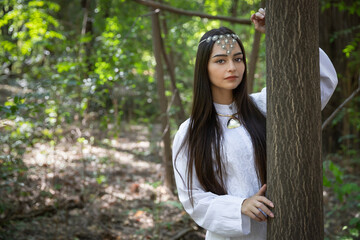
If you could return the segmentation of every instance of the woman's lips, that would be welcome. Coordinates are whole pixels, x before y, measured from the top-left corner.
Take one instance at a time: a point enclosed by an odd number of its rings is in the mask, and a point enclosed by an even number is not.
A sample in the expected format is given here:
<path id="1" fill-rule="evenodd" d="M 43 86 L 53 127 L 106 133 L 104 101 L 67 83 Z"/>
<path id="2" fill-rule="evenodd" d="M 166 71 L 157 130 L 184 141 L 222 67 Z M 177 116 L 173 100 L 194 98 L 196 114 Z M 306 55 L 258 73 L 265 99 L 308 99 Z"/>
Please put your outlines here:
<path id="1" fill-rule="evenodd" d="M 230 76 L 225 78 L 227 80 L 234 80 L 238 78 L 238 76 Z"/>

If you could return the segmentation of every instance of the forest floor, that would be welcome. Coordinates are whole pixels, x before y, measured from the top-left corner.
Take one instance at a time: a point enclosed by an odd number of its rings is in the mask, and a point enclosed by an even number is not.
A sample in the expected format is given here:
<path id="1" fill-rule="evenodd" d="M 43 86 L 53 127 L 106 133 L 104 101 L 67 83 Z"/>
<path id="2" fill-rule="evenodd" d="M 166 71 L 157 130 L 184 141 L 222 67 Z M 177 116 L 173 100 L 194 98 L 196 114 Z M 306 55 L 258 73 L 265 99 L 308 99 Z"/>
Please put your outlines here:
<path id="1" fill-rule="evenodd" d="M 1 182 L 0 193 L 0 206 L 3 213 L 0 216 L 0 239 L 9 240 L 35 240 L 50 239 L 83 240 L 114 239 L 118 240 L 133 239 L 204 239 L 204 231 L 195 224 L 184 211 L 176 196 L 168 192 L 162 185 L 162 170 L 158 143 L 149 143 L 145 129 L 134 127 L 120 137 L 112 139 L 95 140 L 90 133 L 80 133 L 85 138 L 64 138 L 56 144 L 49 143 L 38 143 L 27 150 L 23 157 L 24 166 L 25 170 L 14 171 L 6 180 Z M 79 133 L 80 129 L 72 129 L 73 136 Z"/>
<path id="2" fill-rule="evenodd" d="M 0 167 L 0 240 L 98 240 L 169 239 L 197 240 L 205 238 L 205 231 L 194 223 L 183 209 L 177 197 L 170 193 L 163 185 L 163 172 L 160 155 L 161 149 L 159 142 L 160 136 L 148 132 L 146 127 L 130 126 L 117 137 L 108 138 L 104 132 L 91 132 L 72 126 L 60 133 L 64 137 L 55 141 L 41 141 L 26 149 L 21 161 L 15 164 Z M 340 173 L 337 168 L 332 167 L 332 172 L 338 175 L 325 172 L 338 191 L 334 193 L 328 187 L 324 189 L 325 239 L 341 239 L 337 236 L 353 231 L 353 237 L 360 234 L 348 224 L 351 219 L 358 224 L 359 213 L 356 202 L 360 178 L 356 174 L 359 168 L 350 168 L 346 171 L 353 174 L 340 177 L 352 183 L 345 185 L 334 180 Z M 340 163 L 344 161 L 339 155 L 330 160 Z M 337 199 L 336 194 L 342 194 L 342 202 Z M 5 163 L 0 157 L 0 165 Z M 344 239 L 358 239 L 356 238 L 340 238 Z M 161 132 L 155 128 L 154 132 Z M 354 190 L 348 191 L 351 186 Z M 348 230 L 343 226 L 349 226 Z"/>

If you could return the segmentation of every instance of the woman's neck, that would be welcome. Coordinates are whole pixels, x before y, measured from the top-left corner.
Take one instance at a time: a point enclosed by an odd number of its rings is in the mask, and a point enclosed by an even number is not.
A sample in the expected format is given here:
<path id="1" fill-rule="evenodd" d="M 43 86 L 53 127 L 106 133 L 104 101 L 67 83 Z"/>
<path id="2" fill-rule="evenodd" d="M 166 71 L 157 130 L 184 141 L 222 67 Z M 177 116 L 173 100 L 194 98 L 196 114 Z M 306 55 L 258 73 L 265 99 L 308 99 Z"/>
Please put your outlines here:
<path id="1" fill-rule="evenodd" d="M 232 90 L 225 90 L 221 91 L 213 91 L 212 94 L 213 100 L 214 102 L 219 104 L 228 105 L 232 104 L 233 100 L 234 100 L 233 97 Z"/>

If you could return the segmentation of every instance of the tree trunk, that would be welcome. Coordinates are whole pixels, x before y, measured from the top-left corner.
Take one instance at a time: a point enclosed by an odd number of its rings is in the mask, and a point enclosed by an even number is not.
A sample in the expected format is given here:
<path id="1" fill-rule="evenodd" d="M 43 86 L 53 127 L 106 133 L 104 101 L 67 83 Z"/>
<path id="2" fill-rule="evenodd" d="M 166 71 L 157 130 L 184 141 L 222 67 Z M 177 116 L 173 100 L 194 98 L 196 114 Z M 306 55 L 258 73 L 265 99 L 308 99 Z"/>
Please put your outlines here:
<path id="1" fill-rule="evenodd" d="M 275 204 L 274 212 L 275 218 L 268 221 L 268 239 L 323 239 L 322 173 L 321 150 L 321 120 L 318 43 L 318 2 L 309 0 L 280 1 L 276 0 L 268 0 L 267 5 L 266 29 L 267 61 L 267 147 L 267 178 L 268 190 L 267 195 Z"/>
<path id="2" fill-rule="evenodd" d="M 81 3 L 82 7 L 84 11 L 83 15 L 83 19 L 81 31 L 81 37 L 85 37 L 88 33 L 93 34 L 93 28 L 90 13 L 91 15 L 91 0 L 82 0 Z M 85 58 L 85 61 L 87 66 L 87 70 L 84 75 L 84 78 L 87 78 L 89 74 L 87 73 L 93 70 L 93 68 L 92 64 L 90 60 L 92 46 L 93 44 L 93 39 L 92 41 L 84 43 L 81 44 L 80 50 L 81 58 Z"/>
<path id="3" fill-rule="evenodd" d="M 249 94 L 253 92 L 254 80 L 255 73 L 257 60 L 258 58 L 259 50 L 260 46 L 261 34 L 259 31 L 255 31 L 253 43 L 252 50 L 248 67 L 249 71 L 248 70 L 247 88 Z"/>
<path id="4" fill-rule="evenodd" d="M 161 44 L 160 25 L 159 20 L 158 13 L 152 15 L 152 25 L 153 45 L 153 49 L 156 62 L 156 73 L 157 87 L 159 99 L 161 114 L 161 119 L 163 134 L 163 139 L 162 139 L 164 147 L 163 156 L 163 165 L 165 169 L 164 183 L 166 187 L 171 190 L 175 190 L 175 183 L 173 171 L 172 162 L 171 146 L 169 121 L 167 113 L 167 99 L 165 93 L 164 74 L 162 61 L 161 56 Z"/>
<path id="5" fill-rule="evenodd" d="M 174 96 L 174 104 L 178 109 L 175 116 L 177 124 L 179 125 L 184 121 L 186 120 L 186 116 L 182 103 L 181 99 L 180 94 L 176 85 L 175 68 L 175 67 L 173 59 L 173 51 L 171 47 L 169 47 L 170 49 L 169 54 L 166 53 L 165 45 L 164 40 L 165 39 L 161 38 L 161 44 L 162 54 L 164 58 L 170 78 L 171 82 L 171 89 L 172 93 Z M 164 18 L 163 25 L 163 29 L 166 37 L 168 34 L 167 27 L 165 19 Z"/>
<path id="6" fill-rule="evenodd" d="M 237 15 L 238 4 L 238 0 L 233 0 L 232 3 L 230 10 L 231 14 L 231 16 L 235 18 Z"/>
<path id="7" fill-rule="evenodd" d="M 261 37 L 262 33 L 258 32 L 260 31 L 255 31 L 254 36 L 252 49 L 248 66 L 247 86 L 247 89 L 249 94 L 253 92 L 254 81 L 256 68 L 259 53 Z M 264 5 L 264 0 L 262 0 L 260 5 L 263 8 L 265 4 Z"/>
<path id="8" fill-rule="evenodd" d="M 86 62 L 87 64 L 87 68 L 80 71 L 79 72 L 79 81 L 83 82 L 83 79 L 88 78 L 90 70 L 90 68 L 89 57 L 91 53 L 90 48 L 91 48 L 90 43 L 80 43 L 79 52 L 79 62 Z M 92 24 L 90 20 L 89 22 L 89 14 L 91 11 L 91 4 L 90 0 L 82 0 L 81 3 L 82 8 L 84 12 L 83 14 L 83 18 L 81 32 L 81 37 L 84 37 L 88 32 L 92 32 Z M 82 100 L 82 84 L 80 84 L 77 86 L 78 100 L 80 103 Z M 86 108 L 84 112 L 80 114 L 79 113 L 79 118 L 80 122 L 84 125 L 84 114 L 86 113 L 87 109 Z M 92 102 L 91 101 L 91 97 L 89 100 L 88 98 L 88 103 Z"/>

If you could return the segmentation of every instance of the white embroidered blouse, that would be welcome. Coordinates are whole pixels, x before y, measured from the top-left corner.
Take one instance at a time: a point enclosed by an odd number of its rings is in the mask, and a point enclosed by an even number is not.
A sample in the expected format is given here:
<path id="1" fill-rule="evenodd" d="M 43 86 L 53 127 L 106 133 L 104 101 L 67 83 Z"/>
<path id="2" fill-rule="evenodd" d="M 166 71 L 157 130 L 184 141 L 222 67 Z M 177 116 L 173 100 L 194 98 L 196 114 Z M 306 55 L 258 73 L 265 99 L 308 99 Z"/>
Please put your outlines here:
<path id="1" fill-rule="evenodd" d="M 242 126 L 234 129 L 228 129 L 226 126 L 228 118 L 218 116 L 223 132 L 223 148 L 226 155 L 224 165 L 227 171 L 226 186 L 228 194 L 219 196 L 213 193 L 204 191 L 194 172 L 192 191 L 194 203 L 194 207 L 192 207 L 188 194 L 186 169 L 187 163 L 186 147 L 182 149 L 177 158 L 174 170 L 179 199 L 186 211 L 198 225 L 207 230 L 206 236 L 206 240 L 245 240 L 266 239 L 266 222 L 258 222 L 241 213 L 242 202 L 247 198 L 252 196 L 258 192 L 261 186 L 260 181 L 258 180 L 254 164 L 253 148 L 250 136 L 246 129 Z M 320 49 L 320 76 L 321 98 L 321 109 L 324 108 L 333 93 L 338 82 L 336 72 L 328 56 Z M 173 163 L 181 145 L 189 125 L 189 118 L 180 126 L 178 131 L 175 136 L 173 144 Z M 261 92 L 250 95 L 262 113 L 266 115 L 266 91 L 265 87 Z M 228 105 L 223 105 L 214 103 L 217 113 L 229 115 L 236 113 L 236 107 L 234 104 Z"/>

